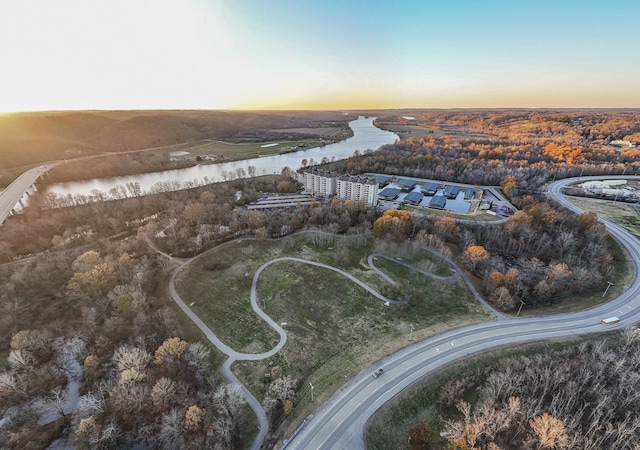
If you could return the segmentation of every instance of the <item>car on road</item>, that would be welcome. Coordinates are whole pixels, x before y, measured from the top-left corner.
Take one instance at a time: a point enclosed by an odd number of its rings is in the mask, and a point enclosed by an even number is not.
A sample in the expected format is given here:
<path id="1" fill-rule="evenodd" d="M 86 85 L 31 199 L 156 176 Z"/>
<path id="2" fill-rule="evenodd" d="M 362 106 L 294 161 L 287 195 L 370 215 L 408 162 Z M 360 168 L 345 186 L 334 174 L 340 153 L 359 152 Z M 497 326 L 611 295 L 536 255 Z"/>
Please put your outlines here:
<path id="1" fill-rule="evenodd" d="M 379 369 L 371 375 L 375 378 L 376 378 L 383 374 L 384 370 L 381 368 L 379 368 Z"/>

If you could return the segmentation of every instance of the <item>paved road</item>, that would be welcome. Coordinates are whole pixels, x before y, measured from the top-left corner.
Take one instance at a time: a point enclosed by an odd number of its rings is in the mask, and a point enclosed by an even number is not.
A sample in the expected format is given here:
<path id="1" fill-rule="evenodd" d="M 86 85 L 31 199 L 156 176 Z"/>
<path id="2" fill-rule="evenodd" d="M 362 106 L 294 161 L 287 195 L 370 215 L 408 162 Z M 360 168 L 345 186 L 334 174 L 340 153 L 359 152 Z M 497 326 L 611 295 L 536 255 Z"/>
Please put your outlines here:
<path id="1" fill-rule="evenodd" d="M 404 389 L 423 377 L 452 362 L 470 355 L 499 347 L 544 339 L 607 331 L 633 325 L 640 320 L 640 280 L 638 276 L 638 268 L 640 260 L 640 242 L 620 227 L 604 220 L 609 232 L 629 250 L 634 264 L 634 277 L 627 289 L 621 296 L 604 305 L 586 311 L 541 318 L 501 320 L 464 327 L 421 341 L 390 356 L 361 373 L 353 379 L 320 408 L 314 416 L 300 427 L 286 445 L 285 449 L 365 449 L 364 433 L 366 422 L 377 409 Z M 562 186 L 572 182 L 603 177 L 584 177 L 558 181 L 547 187 L 550 196 L 576 212 L 581 211 L 566 201 L 560 192 Z M 599 325 L 600 320 L 608 315 L 622 318 L 618 324 L 610 326 Z M 370 373 L 381 365 L 385 370 L 384 375 L 374 379 Z"/>
<path id="2" fill-rule="evenodd" d="M 24 173 L 10 184 L 7 188 L 0 193 L 0 225 L 1 225 L 25 193 L 36 181 L 39 177 L 59 163 L 49 163 L 51 164 L 44 165 L 31 169 Z"/>

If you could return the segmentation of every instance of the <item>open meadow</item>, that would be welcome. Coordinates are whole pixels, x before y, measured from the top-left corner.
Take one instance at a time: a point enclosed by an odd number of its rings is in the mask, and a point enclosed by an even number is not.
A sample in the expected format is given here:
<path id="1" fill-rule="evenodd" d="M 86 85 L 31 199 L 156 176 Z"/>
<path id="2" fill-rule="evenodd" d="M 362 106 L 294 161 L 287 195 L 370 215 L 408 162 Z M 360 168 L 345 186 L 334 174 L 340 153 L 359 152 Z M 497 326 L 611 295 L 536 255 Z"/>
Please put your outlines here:
<path id="1" fill-rule="evenodd" d="M 260 400 L 267 387 L 265 373 L 273 380 L 286 374 L 296 380 L 299 388 L 291 419 L 303 418 L 349 378 L 375 361 L 408 344 L 410 339 L 418 339 L 456 326 L 491 319 L 491 315 L 477 303 L 466 286 L 447 262 L 418 246 L 383 241 L 367 236 L 338 236 L 309 232 L 275 241 L 244 240 L 213 249 L 191 263 L 178 277 L 177 288 L 180 295 L 224 343 L 241 352 L 256 353 L 268 351 L 278 342 L 278 335 L 251 310 L 250 289 L 254 273 L 262 265 L 276 258 L 290 256 L 329 265 L 345 271 L 389 298 L 409 301 L 405 303 L 388 305 L 348 279 L 333 271 L 293 261 L 276 262 L 265 268 L 257 282 L 258 305 L 278 323 L 286 323 L 288 340 L 281 352 L 266 360 L 236 363 L 233 370 Z M 396 282 L 395 286 L 386 281 L 367 264 L 368 255 L 385 255 L 398 260 L 374 257 L 376 267 Z M 422 271 L 452 279 L 436 279 L 401 264 L 413 266 Z M 310 401 L 309 382 L 314 386 L 314 404 Z"/>
<path id="2" fill-rule="evenodd" d="M 640 212 L 637 204 L 631 204 L 623 202 L 616 202 L 611 200 L 591 199 L 585 198 L 571 197 L 570 201 L 577 206 L 587 211 L 595 212 L 598 216 L 618 224 L 635 236 L 640 238 Z"/>

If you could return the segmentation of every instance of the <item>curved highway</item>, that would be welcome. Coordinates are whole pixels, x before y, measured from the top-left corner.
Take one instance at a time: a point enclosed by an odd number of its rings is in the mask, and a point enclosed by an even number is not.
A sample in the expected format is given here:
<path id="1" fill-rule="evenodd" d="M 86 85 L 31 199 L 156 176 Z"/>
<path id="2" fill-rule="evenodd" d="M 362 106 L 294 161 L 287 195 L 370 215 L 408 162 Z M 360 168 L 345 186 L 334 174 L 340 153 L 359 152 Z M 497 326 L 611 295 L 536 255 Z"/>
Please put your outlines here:
<path id="1" fill-rule="evenodd" d="M 366 423 L 373 413 L 389 400 L 419 379 L 452 362 L 470 355 L 499 347 L 538 340 L 581 334 L 602 332 L 629 326 L 640 321 L 640 280 L 638 276 L 638 268 L 640 260 L 640 242 L 619 226 L 601 219 L 609 232 L 625 246 L 631 255 L 634 267 L 634 277 L 623 294 L 609 303 L 581 312 L 538 318 L 506 319 L 473 325 L 450 331 L 414 344 L 384 359 L 361 373 L 344 386 L 307 421 L 298 429 L 285 445 L 285 449 L 365 449 L 364 434 Z M 560 192 L 564 185 L 590 179 L 603 179 L 603 177 L 582 177 L 557 181 L 548 187 L 549 196 L 578 214 L 583 211 L 568 202 Z M 618 324 L 606 326 L 600 324 L 601 318 L 617 315 L 621 320 Z M 374 379 L 370 373 L 378 367 L 384 367 L 384 375 Z M 612 176 L 607 178 L 633 178 Z"/>

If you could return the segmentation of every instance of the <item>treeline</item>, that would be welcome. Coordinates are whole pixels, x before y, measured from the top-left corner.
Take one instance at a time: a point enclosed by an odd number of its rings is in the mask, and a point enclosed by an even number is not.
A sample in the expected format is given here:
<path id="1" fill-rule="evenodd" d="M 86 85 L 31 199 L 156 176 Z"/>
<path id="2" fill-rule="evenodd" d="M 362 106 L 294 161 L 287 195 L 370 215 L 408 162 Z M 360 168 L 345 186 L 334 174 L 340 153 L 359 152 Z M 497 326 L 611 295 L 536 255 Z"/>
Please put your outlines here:
<path id="1" fill-rule="evenodd" d="M 362 155 L 331 163 L 330 168 L 339 172 L 360 173 L 370 172 L 482 185 L 497 185 L 508 175 L 515 176 L 522 189 L 536 190 L 548 180 L 584 175 L 634 174 L 640 171 L 640 160 L 627 152 L 618 153 L 613 150 L 587 156 L 583 152 L 578 160 L 572 152 L 572 162 L 568 163 L 565 157 L 559 158 L 544 151 L 547 147 L 556 149 L 556 145 L 537 148 L 530 145 L 524 146 L 505 143 L 493 143 L 453 140 L 448 140 L 448 137 L 429 137 L 421 139 L 413 138 L 386 146 L 375 152 L 365 151 Z"/>
<path id="2" fill-rule="evenodd" d="M 161 184 L 156 187 L 156 193 L 139 197 L 140 186 L 135 184 L 117 187 L 113 193 L 102 193 L 102 197 L 113 194 L 113 200 L 93 201 L 97 199 L 80 195 L 60 196 L 38 193 L 30 197 L 30 205 L 24 209 L 24 213 L 9 217 L 3 225 L 0 237 L 0 261 L 10 261 L 19 256 L 24 256 L 47 250 L 62 250 L 89 244 L 119 233 L 135 234 L 137 229 L 148 221 L 157 218 L 159 214 L 175 218 L 179 222 L 177 230 L 190 221 L 183 213 L 187 204 L 202 202 L 207 205 L 208 214 L 224 223 L 228 222 L 232 210 L 258 198 L 261 192 L 296 192 L 300 185 L 286 172 L 282 175 L 240 179 L 224 183 L 210 184 L 203 186 L 192 184 L 186 187 L 182 182 L 178 187 L 172 183 Z M 184 252 L 192 251 L 188 245 Z M 175 190 L 179 187 L 188 189 Z M 237 196 L 239 190 L 242 194 Z"/>
<path id="3" fill-rule="evenodd" d="M 457 129 L 483 133 L 522 142 L 527 141 L 541 144 L 549 140 L 574 145 L 607 144 L 614 140 L 622 139 L 640 143 L 640 110 L 636 109 L 578 109 L 556 110 L 520 109 L 470 109 L 466 110 L 419 110 L 405 111 L 397 115 L 391 115 L 381 110 L 378 115 L 380 122 L 392 122 L 433 127 L 446 131 L 449 127 Z M 414 120 L 405 120 L 402 116 L 414 116 Z"/>

